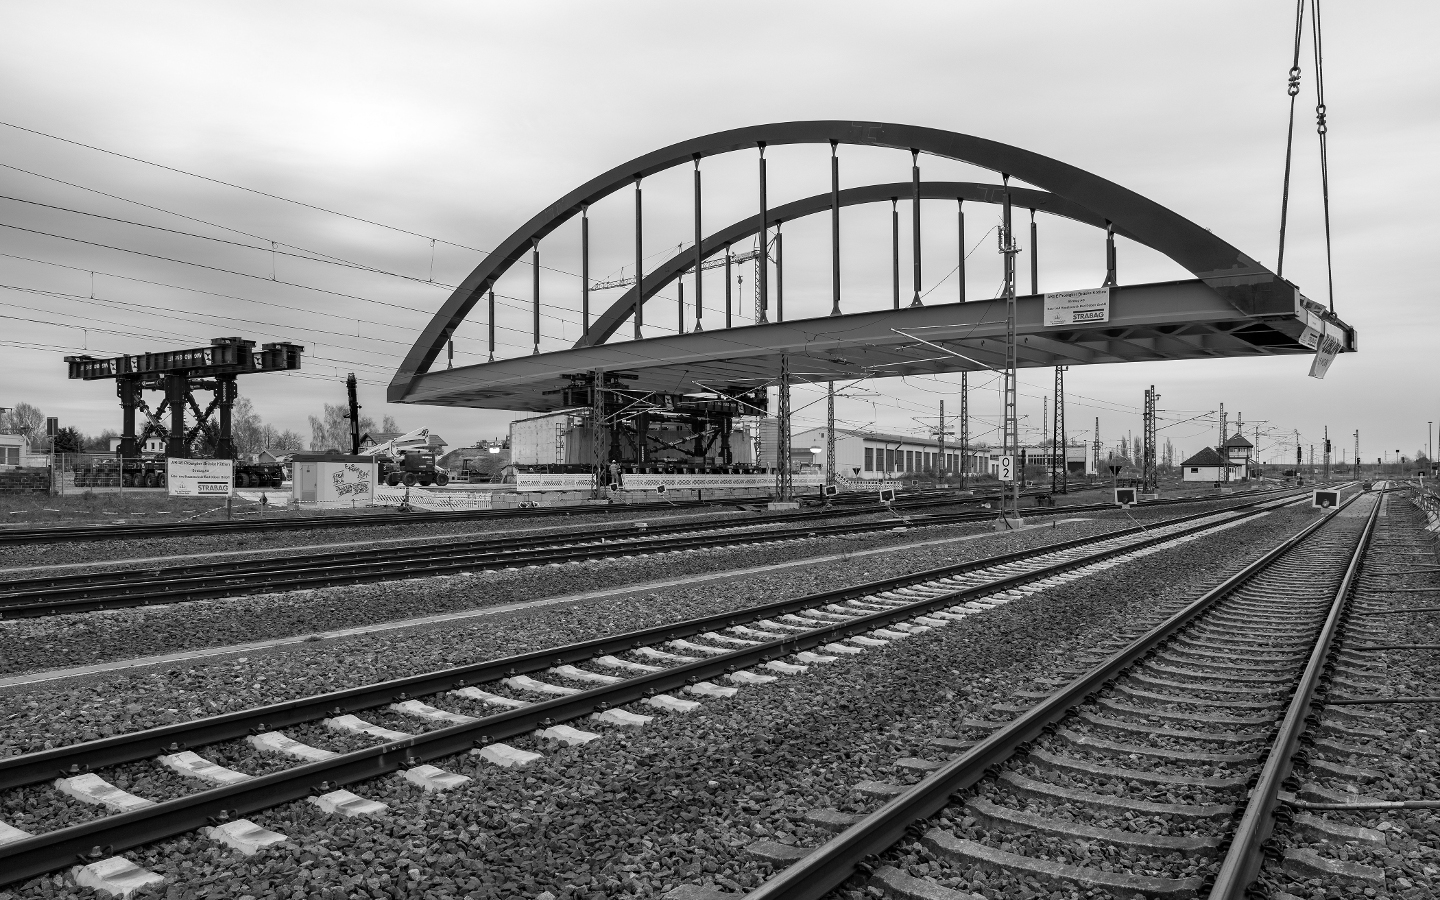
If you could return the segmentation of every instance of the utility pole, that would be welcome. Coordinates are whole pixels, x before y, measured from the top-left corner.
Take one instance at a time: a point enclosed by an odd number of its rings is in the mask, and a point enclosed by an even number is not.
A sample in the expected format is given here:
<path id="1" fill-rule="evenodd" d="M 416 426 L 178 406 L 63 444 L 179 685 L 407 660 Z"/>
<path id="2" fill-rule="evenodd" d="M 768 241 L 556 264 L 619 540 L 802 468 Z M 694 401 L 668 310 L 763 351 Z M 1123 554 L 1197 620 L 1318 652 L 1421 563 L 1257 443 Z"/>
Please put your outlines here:
<path id="1" fill-rule="evenodd" d="M 1055 367 L 1055 402 L 1052 441 L 1052 492 L 1068 493 L 1068 460 L 1066 456 L 1067 441 L 1065 419 L 1064 386 L 1064 373 L 1068 367 L 1059 366 Z M 1055 474 L 1057 465 L 1059 474 L 1058 482 Z"/>
<path id="2" fill-rule="evenodd" d="M 1001 173 L 1005 189 L 1003 207 L 1002 227 L 998 236 L 999 250 L 1004 259 L 1004 293 L 1006 300 L 1006 351 L 1004 389 L 1003 453 L 1011 457 L 1013 482 L 1005 492 L 1006 502 L 1001 505 L 1001 526 L 1007 528 L 1019 521 L 1019 495 L 1023 474 L 1015 470 L 1019 455 L 1017 408 L 1017 377 L 1015 256 L 1019 251 L 1012 232 L 1012 201 L 1008 185 L 1009 175 Z"/>
<path id="3" fill-rule="evenodd" d="M 943 484 L 946 476 L 946 451 L 945 438 L 946 434 L 944 401 L 942 398 L 939 402 L 939 426 L 937 436 L 938 448 L 937 446 L 938 460 L 936 468 L 938 483 Z"/>
<path id="4" fill-rule="evenodd" d="M 1323 452 L 1323 462 L 1322 479 L 1327 485 L 1330 480 L 1331 456 L 1331 443 L 1328 437 L 1328 425 L 1324 427 Z"/>
<path id="5" fill-rule="evenodd" d="M 1094 460 L 1094 471 L 1096 475 L 1100 475 L 1101 463 L 1101 449 L 1102 447 L 1100 433 L 1099 418 L 1096 416 L 1093 434 Z"/>
<path id="6" fill-rule="evenodd" d="M 593 499 L 597 500 L 606 499 L 609 476 L 606 460 L 607 439 L 605 417 L 604 388 L 604 373 L 600 370 L 593 370 L 591 374 L 591 413 L 592 445 L 591 450 L 594 479 Z"/>
<path id="7" fill-rule="evenodd" d="M 1228 451 L 1225 446 L 1228 439 L 1228 427 L 1227 418 L 1223 403 L 1219 405 L 1220 438 L 1219 453 L 1222 459 L 1224 474 L 1224 481 L 1228 483 L 1230 479 L 1230 468 L 1229 464 Z"/>
<path id="8" fill-rule="evenodd" d="M 777 486 L 778 500 L 782 503 L 790 503 L 792 499 L 792 479 L 790 470 L 791 442 L 790 387 L 789 383 L 791 370 L 789 354 L 782 351 L 780 355 L 781 369 L 779 387 L 778 414 L 777 469 Z"/>
<path id="9" fill-rule="evenodd" d="M 1145 394 L 1143 422 L 1144 440 L 1142 473 L 1145 493 L 1158 494 L 1158 472 L 1156 466 L 1156 404 L 1159 397 L 1152 384 Z"/>
<path id="10" fill-rule="evenodd" d="M 1314 454 L 1314 446 L 1313 443 L 1309 445 L 1309 455 L 1308 472 L 1311 479 L 1314 480 L 1315 469 Z"/>
<path id="11" fill-rule="evenodd" d="M 970 450 L 969 445 L 968 385 L 968 372 L 962 372 L 961 383 L 960 443 L 960 462 L 959 466 L 960 484 L 961 490 L 965 489 L 967 481 L 968 459 Z"/>
<path id="12" fill-rule="evenodd" d="M 835 483 L 835 397 L 834 380 L 827 382 L 827 409 L 825 473 L 825 485 L 831 485 Z M 943 416 L 943 401 L 942 403 L 942 418 Z"/>

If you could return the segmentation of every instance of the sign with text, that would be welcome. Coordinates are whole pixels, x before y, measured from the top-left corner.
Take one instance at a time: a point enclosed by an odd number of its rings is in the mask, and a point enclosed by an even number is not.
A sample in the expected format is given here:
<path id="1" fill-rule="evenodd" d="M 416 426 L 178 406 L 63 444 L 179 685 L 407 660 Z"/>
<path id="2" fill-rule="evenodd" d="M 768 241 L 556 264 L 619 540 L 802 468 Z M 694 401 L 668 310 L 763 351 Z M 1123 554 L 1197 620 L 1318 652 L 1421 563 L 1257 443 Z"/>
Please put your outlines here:
<path id="1" fill-rule="evenodd" d="M 1312 361 L 1312 365 L 1309 372 L 1310 377 L 1323 380 L 1341 347 L 1340 341 L 1327 333 L 1323 338 Z"/>
<path id="2" fill-rule="evenodd" d="M 1015 457 L 1011 455 L 1003 455 L 998 458 L 998 479 L 1003 482 L 1015 482 Z"/>
<path id="3" fill-rule="evenodd" d="M 171 458 L 166 459 L 166 483 L 169 497 L 229 497 L 233 494 L 234 464 L 233 460 Z"/>
<path id="4" fill-rule="evenodd" d="M 1109 322 L 1110 288 L 1100 288 L 1043 294 L 1043 323 L 1045 327 L 1050 327 Z"/>

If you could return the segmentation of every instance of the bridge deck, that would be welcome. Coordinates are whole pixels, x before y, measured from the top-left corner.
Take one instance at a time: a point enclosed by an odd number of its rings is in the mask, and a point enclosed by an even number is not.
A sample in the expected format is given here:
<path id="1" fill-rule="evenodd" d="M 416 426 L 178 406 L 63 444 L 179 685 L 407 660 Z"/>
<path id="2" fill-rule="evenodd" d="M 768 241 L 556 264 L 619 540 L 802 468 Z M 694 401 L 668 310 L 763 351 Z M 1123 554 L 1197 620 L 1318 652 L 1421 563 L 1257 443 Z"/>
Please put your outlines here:
<path id="1" fill-rule="evenodd" d="M 566 383 L 565 375 L 596 370 L 633 372 L 630 388 L 680 394 L 730 387 L 749 389 L 778 381 L 781 353 L 791 353 L 791 383 L 1004 369 L 1005 301 L 989 300 L 849 314 L 597 345 L 420 374 L 391 400 L 423 404 L 545 412 L 563 408 L 560 394 L 551 393 Z M 1111 290 L 1109 320 L 1103 323 L 1054 327 L 1043 326 L 1043 296 L 1024 296 L 1017 300 L 1017 347 L 1019 367 L 1303 354 L 1315 352 L 1300 342 L 1307 314 L 1298 308 L 1254 316 L 1242 313 L 1200 280 L 1115 287 Z M 1343 325 L 1345 351 L 1356 350 L 1354 329 Z"/>

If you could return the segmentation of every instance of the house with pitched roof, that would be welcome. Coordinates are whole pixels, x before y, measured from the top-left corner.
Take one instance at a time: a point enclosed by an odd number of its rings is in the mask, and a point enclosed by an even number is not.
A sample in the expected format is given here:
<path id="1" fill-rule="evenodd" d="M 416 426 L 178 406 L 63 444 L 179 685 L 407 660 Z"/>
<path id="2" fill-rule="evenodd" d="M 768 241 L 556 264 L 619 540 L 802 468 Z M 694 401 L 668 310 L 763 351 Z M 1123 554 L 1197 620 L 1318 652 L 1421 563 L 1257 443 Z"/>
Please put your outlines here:
<path id="1" fill-rule="evenodd" d="M 1234 470 L 1236 465 L 1228 462 L 1215 448 L 1206 447 L 1188 459 L 1181 463 L 1183 482 L 1218 482 L 1237 479 Z M 1226 470 L 1231 472 L 1228 480 Z"/>

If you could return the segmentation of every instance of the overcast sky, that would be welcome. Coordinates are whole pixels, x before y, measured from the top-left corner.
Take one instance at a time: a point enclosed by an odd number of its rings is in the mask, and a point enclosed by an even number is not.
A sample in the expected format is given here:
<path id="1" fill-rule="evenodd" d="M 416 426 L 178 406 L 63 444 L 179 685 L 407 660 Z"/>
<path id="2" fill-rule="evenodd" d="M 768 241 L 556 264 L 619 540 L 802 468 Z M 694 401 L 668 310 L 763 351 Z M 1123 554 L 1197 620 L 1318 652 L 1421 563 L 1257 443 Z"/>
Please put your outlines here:
<path id="1" fill-rule="evenodd" d="M 200 346 L 223 334 L 307 345 L 301 376 L 249 375 L 240 385 L 267 421 L 308 434 L 307 416 L 343 399 L 343 376 L 356 371 L 368 415 L 393 414 L 406 429 L 428 425 L 455 446 L 503 433 L 512 413 L 385 405 L 384 386 L 425 321 L 490 248 L 559 196 L 604 170 L 666 144 L 727 128 L 798 119 L 857 119 L 925 125 L 992 138 L 1051 156 L 1120 183 L 1206 227 L 1272 268 L 1275 264 L 1294 4 L 1278 2 L 830 3 L 49 3 L 6 6 L 7 53 L 0 57 L 0 121 L 251 189 L 245 191 L 3 125 L 0 139 L 0 407 L 26 400 L 91 434 L 121 421 L 111 385 L 66 380 L 64 354 L 114 354 Z M 1336 312 L 1358 330 L 1360 353 L 1341 355 L 1324 381 L 1307 378 L 1308 357 L 1074 367 L 1068 377 L 1069 433 L 1089 441 L 1097 415 L 1104 441 L 1139 428 L 1143 388 L 1157 386 L 1166 435 L 1186 454 L 1214 440 L 1217 405 L 1266 431 L 1266 456 L 1329 434 L 1348 455 L 1358 428 L 1363 458 L 1425 449 L 1428 421 L 1440 418 L 1431 366 L 1438 314 L 1432 274 L 1440 117 L 1440 76 L 1432 61 L 1440 4 L 1327 4 L 1324 21 Z M 1326 300 L 1312 61 L 1305 49 L 1286 273 L 1311 299 Z M 840 423 L 906 433 L 924 426 L 941 398 L 956 413 L 959 377 L 874 381 L 843 393 Z M 844 212 L 846 308 L 889 306 L 889 209 Z M 786 318 L 829 311 L 828 221 L 786 224 Z M 567 225 L 544 243 L 545 349 L 561 349 L 579 335 L 578 229 Z M 1105 271 L 1101 234 L 1041 217 L 1041 290 L 1097 287 Z M 689 238 L 690 172 L 683 166 L 646 182 L 646 251 L 656 265 Z M 754 154 L 706 160 L 706 231 L 754 213 Z M 592 210 L 592 276 L 603 279 L 632 264 L 630 193 L 622 192 Z M 772 149 L 769 194 L 774 205 L 828 189 L 827 146 Z M 954 297 L 954 205 L 925 206 L 925 285 L 938 300 Z M 994 296 L 1000 275 L 988 208 L 969 211 L 969 297 Z M 842 185 L 908 180 L 908 153 L 842 147 Z M 1167 259 L 1121 241 L 1121 284 L 1190 277 Z M 1037 439 L 1052 369 L 1021 370 L 1025 436 Z M 528 354 L 528 311 L 518 300 L 498 316 L 499 355 Z M 975 435 L 992 429 L 1000 404 L 991 376 L 972 378 Z M 456 335 L 456 365 L 485 359 L 483 310 Z M 991 181 L 994 174 L 922 156 L 924 178 Z M 653 335 L 675 326 L 673 301 L 646 305 Z M 797 425 L 823 423 L 823 404 L 801 388 Z M 518 266 L 500 285 L 501 295 L 528 297 L 530 269 Z M 902 203 L 902 270 L 908 291 L 909 206 Z M 719 274 L 706 275 L 707 315 L 718 316 Z"/>

